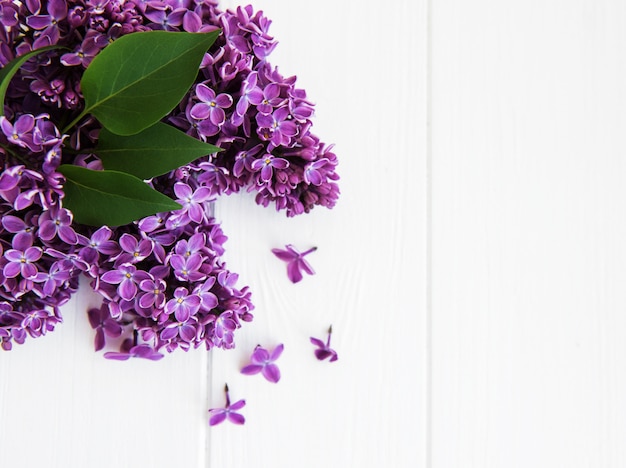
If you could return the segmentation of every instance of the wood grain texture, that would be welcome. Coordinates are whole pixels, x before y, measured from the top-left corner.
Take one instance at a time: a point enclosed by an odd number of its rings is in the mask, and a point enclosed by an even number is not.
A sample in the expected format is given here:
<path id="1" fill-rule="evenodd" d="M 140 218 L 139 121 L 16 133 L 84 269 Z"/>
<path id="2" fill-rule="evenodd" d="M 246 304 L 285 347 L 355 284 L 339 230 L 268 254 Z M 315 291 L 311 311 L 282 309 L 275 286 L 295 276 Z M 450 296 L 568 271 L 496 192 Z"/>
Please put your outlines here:
<path id="1" fill-rule="evenodd" d="M 426 432 L 425 222 L 426 166 L 426 2 L 396 1 L 384 8 L 361 2 L 259 0 L 253 4 L 273 20 L 271 33 L 280 42 L 271 59 L 284 75 L 298 75 L 298 83 L 317 104 L 313 130 L 323 141 L 336 143 L 342 195 L 335 209 L 316 208 L 310 214 L 293 219 L 255 205 L 252 196 L 239 196 L 219 201 L 216 212 L 228 237 L 226 258 L 229 264 L 252 289 L 256 309 L 254 322 L 240 330 L 236 351 L 212 353 L 212 402 L 221 404 L 223 383 L 227 381 L 235 398 L 247 397 L 245 427 L 221 426 L 210 429 L 210 466 L 257 468 L 379 466 L 410 467 L 424 465 Z M 283 341 L 286 348 L 280 362 L 283 378 L 276 386 L 258 377 L 238 374 L 256 344 L 272 347 Z M 317 273 L 293 286 L 285 275 L 285 265 L 273 256 L 269 249 L 291 243 L 302 249 L 316 245 L 319 249 L 308 257 Z M 336 363 L 317 362 L 308 336 L 322 337 L 331 322 L 334 329 L 333 342 L 341 358 Z"/>
<path id="2" fill-rule="evenodd" d="M 626 169 L 624 127 L 626 123 L 625 4 L 615 1 L 583 2 L 513 2 L 437 0 L 432 2 L 432 372 L 432 467 L 620 467 L 626 465 L 626 451 L 622 443 L 626 430 L 625 339 L 626 325 L 624 285 L 626 191 L 623 184 Z"/>
<path id="3" fill-rule="evenodd" d="M 162 468 L 173 466 L 205 467 L 205 437 L 207 401 L 207 352 L 175 353 L 158 362 L 135 360 L 125 362 L 109 361 L 94 351 L 93 341 L 94 334 L 87 321 L 86 308 L 100 304 L 100 300 L 85 281 L 78 293 L 63 309 L 64 321 L 53 333 L 26 343 L 0 355 L 0 448 L 3 466 L 21 468 L 52 467 L 92 467 L 96 468 L 148 466 Z"/>
<path id="4" fill-rule="evenodd" d="M 286 75 L 298 74 L 300 84 L 317 104 L 314 131 L 329 143 L 335 143 L 340 165 L 342 197 L 334 211 L 319 208 L 294 220 L 255 205 L 249 194 L 220 200 L 216 212 L 228 237 L 226 261 L 240 276 L 240 284 L 250 284 L 256 306 L 255 320 L 239 332 L 235 351 L 175 353 L 159 362 L 110 362 L 93 352 L 93 334 L 84 311 L 99 301 L 85 289 L 63 309 L 66 322 L 50 335 L 0 355 L 0 465 L 20 468 L 127 467 L 244 467 L 248 468 L 381 466 L 412 467 L 423 464 L 426 451 L 426 248 L 426 2 L 399 0 L 383 8 L 371 2 L 261 0 L 253 4 L 273 20 L 271 32 L 281 41 L 271 60 Z M 279 362 L 284 377 L 277 385 L 238 373 L 257 343 L 271 348 L 281 341 L 287 347 Z M 317 273 L 294 286 L 287 279 L 284 266 L 269 250 L 288 243 L 305 248 L 316 244 L 320 249 L 309 257 Z M 232 399 L 247 398 L 245 427 L 226 424 L 208 429 L 207 408 L 223 405 L 223 382 L 230 384 Z M 309 336 L 323 337 L 331 322 L 335 331 L 333 343 L 341 358 L 334 364 L 315 360 Z"/>

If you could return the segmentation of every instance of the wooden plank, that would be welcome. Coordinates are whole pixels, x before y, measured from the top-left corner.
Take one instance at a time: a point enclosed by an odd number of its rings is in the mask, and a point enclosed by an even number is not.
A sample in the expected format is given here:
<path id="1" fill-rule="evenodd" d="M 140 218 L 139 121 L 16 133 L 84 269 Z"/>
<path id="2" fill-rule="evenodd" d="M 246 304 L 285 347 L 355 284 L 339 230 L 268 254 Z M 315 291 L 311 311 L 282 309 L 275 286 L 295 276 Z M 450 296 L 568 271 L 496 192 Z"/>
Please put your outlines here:
<path id="1" fill-rule="evenodd" d="M 282 0 L 261 0 L 253 4 L 273 21 L 270 32 L 280 41 L 271 60 L 285 76 L 297 74 L 299 84 L 317 104 L 313 130 L 326 142 L 335 142 L 340 164 L 342 197 L 332 211 L 317 207 L 311 214 L 289 219 L 282 214 L 256 206 L 250 194 L 219 200 L 216 212 L 228 237 L 226 257 L 230 268 L 240 273 L 241 282 L 252 286 L 256 320 L 239 331 L 236 350 L 212 352 L 211 405 L 222 405 L 224 381 L 229 384 L 233 398 L 247 398 L 245 427 L 222 424 L 210 430 L 210 467 L 313 467 L 382 466 L 411 467 L 424 465 L 426 432 L 425 220 L 426 152 L 426 2 L 398 1 L 383 8 L 372 2 L 342 1 L 297 2 Z M 272 347 L 282 342 L 286 348 L 279 362 L 284 377 L 275 386 L 259 376 L 243 376 L 239 372 L 256 344 Z M 317 273 L 294 286 L 288 282 L 284 264 L 272 256 L 270 249 L 292 243 L 301 248 L 319 247 L 309 258 Z M 309 336 L 322 336 L 330 323 L 334 327 L 333 343 L 339 353 L 339 361 L 331 364 L 315 360 Z"/>
<path id="2" fill-rule="evenodd" d="M 626 321 L 624 296 L 626 248 L 625 129 L 626 5 L 618 1 L 580 2 L 558 1 L 513 2 L 433 0 L 432 23 L 432 400 L 432 467 L 619 467 L 625 465 L 626 407 Z"/>
<path id="3" fill-rule="evenodd" d="M 125 362 L 109 361 L 93 351 L 93 332 L 86 317 L 86 307 L 99 305 L 99 299 L 85 282 L 75 297 L 63 308 L 64 322 L 53 333 L 26 343 L 0 355 L 0 447 L 2 454 L 2 465 L 16 468 L 49 467 L 53 468 L 90 467 L 201 467 L 205 466 L 205 429 L 207 425 L 207 352 L 200 350 L 174 353 L 157 362 L 136 359 Z"/>

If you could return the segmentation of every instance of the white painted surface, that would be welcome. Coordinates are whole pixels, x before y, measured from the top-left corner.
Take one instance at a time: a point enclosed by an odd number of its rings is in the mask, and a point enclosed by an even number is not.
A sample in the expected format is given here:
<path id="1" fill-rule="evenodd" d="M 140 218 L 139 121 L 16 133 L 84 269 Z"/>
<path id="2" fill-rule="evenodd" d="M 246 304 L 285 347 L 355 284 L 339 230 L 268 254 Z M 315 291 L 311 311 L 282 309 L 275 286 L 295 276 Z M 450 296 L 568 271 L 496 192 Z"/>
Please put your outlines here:
<path id="1" fill-rule="evenodd" d="M 433 0 L 432 8 L 432 467 L 451 467 L 626 467 L 626 362 L 625 229 L 626 121 L 624 84 L 626 77 L 626 4 L 620 1 L 535 1 L 517 2 Z"/>
<path id="2" fill-rule="evenodd" d="M 273 20 L 272 32 L 280 42 L 272 61 L 286 75 L 295 74 L 317 106 L 314 132 L 335 145 L 340 161 L 342 197 L 335 210 L 316 209 L 312 214 L 295 219 L 258 207 L 245 195 L 222 200 L 215 210 L 228 237 L 226 261 L 254 291 L 255 320 L 239 332 L 236 351 L 175 353 L 158 362 L 109 362 L 93 352 L 93 337 L 84 312 L 94 299 L 85 291 L 63 310 L 67 321 L 50 335 L 0 355 L 0 465 L 15 467 L 243 467 L 247 468 L 381 466 L 409 467 L 422 465 L 426 455 L 426 94 L 426 5 L 406 0 L 382 11 L 379 5 L 356 2 L 261 0 L 253 4 Z M 271 348 L 281 341 L 286 349 L 279 362 L 283 377 L 276 386 L 259 376 L 246 377 L 239 373 L 257 342 Z M 288 281 L 284 264 L 272 256 L 270 249 L 290 242 L 303 249 L 315 244 L 320 249 L 308 258 L 318 273 L 294 286 Z M 223 382 L 229 382 L 232 399 L 247 398 L 245 427 L 224 424 L 209 429 L 207 408 L 223 405 Z M 323 337 L 330 323 L 334 326 L 333 344 L 341 356 L 336 363 L 317 362 L 309 336 Z"/>
<path id="3" fill-rule="evenodd" d="M 94 299 L 86 291 L 65 309 L 66 323 L 47 337 L 0 355 L 0 448 L 3 466 L 50 467 L 330 467 L 369 466 L 450 468 L 583 467 L 626 467 L 626 360 L 625 234 L 626 106 L 626 6 L 620 0 L 588 1 L 513 2 L 444 0 L 387 2 L 258 0 L 253 3 L 273 20 L 272 32 L 280 42 L 272 60 L 285 75 L 295 74 L 317 104 L 316 133 L 337 145 L 343 194 L 337 207 L 294 219 L 257 207 L 248 195 L 221 200 L 216 210 L 228 237 L 226 261 L 254 291 L 255 321 L 242 329 L 234 351 L 176 353 L 159 362 L 109 363 L 92 351 L 92 337 L 83 309 Z M 279 363 L 284 376 L 277 385 L 238 373 L 257 342 L 271 348 L 281 342 L 286 346 Z M 320 249 L 309 257 L 318 273 L 293 286 L 269 249 L 292 242 L 303 249 L 316 244 Z M 233 399 L 246 398 L 246 426 L 207 426 L 206 409 L 223 404 L 223 382 L 229 382 Z M 314 360 L 308 336 L 322 336 L 331 322 L 340 361 L 331 364 Z"/>

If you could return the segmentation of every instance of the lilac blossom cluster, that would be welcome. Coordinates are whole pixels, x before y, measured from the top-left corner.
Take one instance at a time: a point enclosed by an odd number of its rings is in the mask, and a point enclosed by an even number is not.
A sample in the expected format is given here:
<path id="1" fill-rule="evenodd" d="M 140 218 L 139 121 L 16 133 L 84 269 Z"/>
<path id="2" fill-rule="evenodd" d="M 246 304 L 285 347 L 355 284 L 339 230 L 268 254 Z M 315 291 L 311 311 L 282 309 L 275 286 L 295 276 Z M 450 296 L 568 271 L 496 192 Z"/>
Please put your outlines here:
<path id="1" fill-rule="evenodd" d="M 288 217 L 308 212 L 316 205 L 332 208 L 339 195 L 336 154 L 311 132 L 313 105 L 293 77 L 284 77 L 266 60 L 277 44 L 268 33 L 270 21 L 250 6 L 221 12 L 214 0 L 49 0 L 0 1 L 0 66 L 32 50 L 51 45 L 64 46 L 41 54 L 23 64 L 7 90 L 0 135 L 0 217 L 0 338 L 3 349 L 48 332 L 62 319 L 59 310 L 77 288 L 80 272 L 91 277 L 92 287 L 104 297 L 102 308 L 89 311 L 89 319 L 96 332 L 96 349 L 103 349 L 107 337 L 125 337 L 120 353 L 106 353 L 115 360 L 134 356 L 157 360 L 160 352 L 201 346 L 229 348 L 234 346 L 233 332 L 252 317 L 249 289 L 236 287 L 237 275 L 229 271 L 221 259 L 225 237 L 210 211 L 217 195 L 255 190 L 257 204 L 284 210 Z M 118 228 L 93 228 L 72 223 L 72 213 L 62 207 L 64 178 L 56 171 L 59 164 L 75 164 L 97 169 L 102 166 L 93 152 L 100 127 L 96 119 L 88 118 L 64 135 L 56 127 L 71 121 L 83 106 L 79 83 L 85 69 L 102 48 L 122 35 L 147 30 L 206 32 L 220 28 L 223 32 L 204 59 L 196 83 L 164 121 L 224 150 L 148 182 L 183 205 L 181 210 L 155 215 Z"/>
<path id="2" fill-rule="evenodd" d="M 61 137 L 55 126 L 43 115 L 35 117 L 25 114 L 18 118 L 13 126 L 5 117 L 0 117 L 2 133 L 0 156 L 5 162 L 0 180 L 0 347 L 10 351 L 13 342 L 23 344 L 27 336 L 38 337 L 54 329 L 55 325 L 61 321 L 60 306 L 67 302 L 78 286 L 78 273 L 87 270 L 87 265 L 77 254 L 78 236 L 72 226 L 72 214 L 61 206 L 62 188 L 62 176 L 53 169 L 60 153 Z M 22 160 L 30 165 L 34 158 L 40 161 L 40 171 L 29 169 L 23 164 L 10 165 L 9 160 L 18 157 L 20 151 L 25 152 Z"/>

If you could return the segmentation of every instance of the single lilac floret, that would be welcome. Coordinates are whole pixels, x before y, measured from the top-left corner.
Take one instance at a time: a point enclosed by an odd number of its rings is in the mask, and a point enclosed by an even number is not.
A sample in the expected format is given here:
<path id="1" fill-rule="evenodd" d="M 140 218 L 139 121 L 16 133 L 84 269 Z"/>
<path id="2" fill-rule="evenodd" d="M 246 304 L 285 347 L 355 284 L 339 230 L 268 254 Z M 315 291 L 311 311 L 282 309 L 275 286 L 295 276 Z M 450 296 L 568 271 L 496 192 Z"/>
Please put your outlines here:
<path id="1" fill-rule="evenodd" d="M 98 351 L 104 348 L 105 344 L 105 335 L 115 338 L 122 336 L 123 329 L 121 325 L 110 316 L 108 305 L 103 303 L 100 308 L 92 308 L 88 310 L 88 317 L 91 327 L 96 330 L 96 334 L 94 341 L 95 350 Z"/>
<path id="2" fill-rule="evenodd" d="M 226 405 L 222 408 L 213 408 L 209 410 L 210 417 L 209 424 L 211 426 L 217 425 L 226 420 L 238 425 L 241 425 L 245 423 L 245 417 L 237 412 L 245 406 L 245 400 L 242 399 L 232 404 L 230 403 L 229 390 L 228 385 L 225 386 Z"/>
<path id="3" fill-rule="evenodd" d="M 279 249 L 272 249 L 272 252 L 280 259 L 287 262 L 287 274 L 289 279 L 294 283 L 301 281 L 303 277 L 302 272 L 303 271 L 310 275 L 315 273 L 312 267 L 304 258 L 308 254 L 318 249 L 314 247 L 302 253 L 300 253 L 293 245 L 289 244 L 285 246 L 287 250 Z"/>
<path id="4" fill-rule="evenodd" d="M 326 359 L 330 357 L 329 363 L 337 360 L 338 356 L 336 351 L 330 347 L 330 344 L 332 332 L 332 324 L 328 330 L 328 335 L 326 343 L 319 339 L 310 336 L 311 343 L 318 347 L 314 352 L 317 359 L 322 360 Z"/>
<path id="5" fill-rule="evenodd" d="M 275 362 L 280 356 L 284 349 L 284 344 L 279 344 L 270 354 L 268 350 L 258 345 L 256 347 L 251 356 L 251 363 L 243 368 L 242 368 L 241 373 L 247 375 L 253 375 L 258 373 L 262 373 L 263 377 L 267 380 L 273 383 L 277 383 L 281 377 L 280 371 Z"/>

